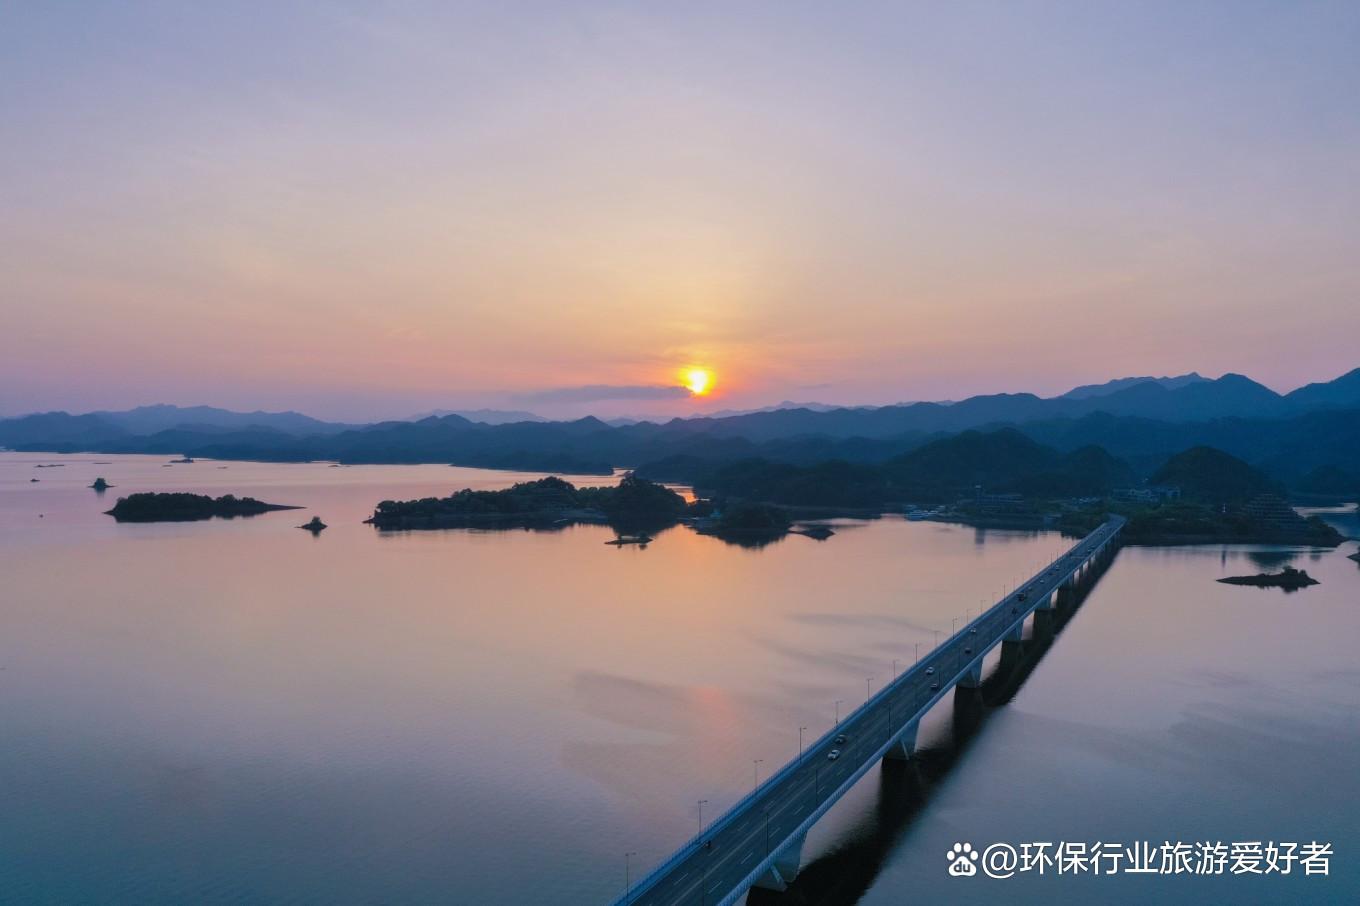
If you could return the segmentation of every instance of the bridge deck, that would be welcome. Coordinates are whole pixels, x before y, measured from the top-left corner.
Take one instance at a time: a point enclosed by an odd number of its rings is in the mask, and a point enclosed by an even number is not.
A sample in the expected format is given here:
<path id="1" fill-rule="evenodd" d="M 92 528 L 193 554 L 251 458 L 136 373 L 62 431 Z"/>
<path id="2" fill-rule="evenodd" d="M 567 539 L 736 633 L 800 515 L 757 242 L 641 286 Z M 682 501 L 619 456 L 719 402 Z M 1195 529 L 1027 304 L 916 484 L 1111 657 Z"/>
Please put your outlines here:
<path id="1" fill-rule="evenodd" d="M 795 858 L 807 829 L 891 749 L 914 745 L 915 727 L 927 710 L 960 683 L 978 681 L 985 654 L 1009 637 L 1016 637 L 1029 614 L 1047 602 L 1053 593 L 1102 552 L 1123 526 L 1125 519 L 1114 515 L 1041 572 L 1003 598 L 887 685 L 804 751 L 803 756 L 788 763 L 645 877 L 616 903 L 621 904 L 730 904 L 764 876 L 778 872 L 781 852 Z M 827 760 L 832 749 L 841 750 L 837 760 Z M 845 743 L 834 741 L 843 734 Z"/>

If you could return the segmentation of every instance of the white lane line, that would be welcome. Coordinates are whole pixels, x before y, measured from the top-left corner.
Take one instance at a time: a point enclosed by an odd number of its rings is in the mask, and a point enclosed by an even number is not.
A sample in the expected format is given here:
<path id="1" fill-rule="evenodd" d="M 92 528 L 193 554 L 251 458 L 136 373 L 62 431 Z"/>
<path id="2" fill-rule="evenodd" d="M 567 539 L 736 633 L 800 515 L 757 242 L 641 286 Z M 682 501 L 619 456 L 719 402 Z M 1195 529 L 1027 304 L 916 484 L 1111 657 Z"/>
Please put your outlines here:
<path id="1" fill-rule="evenodd" d="M 754 855 L 754 851 L 748 851 L 745 855 L 741 860 L 739 864 L 743 865 L 751 859 Z"/>

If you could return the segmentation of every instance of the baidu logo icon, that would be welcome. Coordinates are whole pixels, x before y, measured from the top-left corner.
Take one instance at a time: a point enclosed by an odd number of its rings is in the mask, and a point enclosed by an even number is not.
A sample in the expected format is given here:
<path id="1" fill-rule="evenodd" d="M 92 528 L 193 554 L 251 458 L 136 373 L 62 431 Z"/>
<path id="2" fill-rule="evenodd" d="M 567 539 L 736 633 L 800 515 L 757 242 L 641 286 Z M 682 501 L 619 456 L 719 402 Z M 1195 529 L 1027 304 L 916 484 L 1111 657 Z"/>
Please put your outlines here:
<path id="1" fill-rule="evenodd" d="M 976 861 L 980 858 L 978 852 L 972 848 L 971 844 L 967 842 L 953 844 L 952 849 L 947 852 L 949 876 L 957 877 L 972 876 L 977 873 Z"/>

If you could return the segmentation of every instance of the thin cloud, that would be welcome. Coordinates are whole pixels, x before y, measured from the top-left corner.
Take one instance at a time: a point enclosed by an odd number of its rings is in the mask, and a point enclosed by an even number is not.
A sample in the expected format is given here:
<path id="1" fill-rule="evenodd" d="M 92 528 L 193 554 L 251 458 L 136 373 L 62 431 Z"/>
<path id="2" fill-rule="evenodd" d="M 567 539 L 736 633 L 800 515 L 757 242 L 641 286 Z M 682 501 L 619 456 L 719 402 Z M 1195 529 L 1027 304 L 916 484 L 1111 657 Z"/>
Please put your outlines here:
<path id="1" fill-rule="evenodd" d="M 648 385 L 588 385 L 584 386 L 549 389 L 522 394 L 515 397 L 518 402 L 531 405 L 571 403 L 586 403 L 613 400 L 644 400 L 649 401 L 683 399 L 691 396 L 688 389 L 678 386 Z"/>

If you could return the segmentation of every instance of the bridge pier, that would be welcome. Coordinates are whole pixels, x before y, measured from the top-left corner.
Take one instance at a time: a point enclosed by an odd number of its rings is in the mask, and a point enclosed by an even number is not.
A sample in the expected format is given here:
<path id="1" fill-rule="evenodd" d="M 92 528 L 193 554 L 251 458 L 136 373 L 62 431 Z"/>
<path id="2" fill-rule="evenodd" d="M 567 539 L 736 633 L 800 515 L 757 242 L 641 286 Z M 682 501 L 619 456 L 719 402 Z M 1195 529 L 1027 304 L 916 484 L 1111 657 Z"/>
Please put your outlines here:
<path id="1" fill-rule="evenodd" d="M 805 833 L 792 838 L 786 845 L 776 852 L 772 865 L 762 876 L 755 881 L 753 886 L 782 893 L 796 877 L 800 868 L 802 851 L 806 837 Z"/>
<path id="2" fill-rule="evenodd" d="M 966 672 L 956 685 L 960 688 L 980 688 L 982 684 L 982 677 L 983 657 L 979 657 L 966 668 Z"/>
<path id="3" fill-rule="evenodd" d="M 959 685 L 955 686 L 952 714 L 952 731 L 956 743 L 967 737 L 979 723 L 985 710 L 984 694 L 980 687 Z"/>
<path id="4" fill-rule="evenodd" d="M 1009 676 L 1023 660 L 1024 652 L 1024 641 L 1019 638 L 1012 639 L 1008 638 L 1001 643 L 1001 654 L 997 674 L 1003 676 Z"/>
<path id="5" fill-rule="evenodd" d="M 919 719 L 907 724 L 898 736 L 892 743 L 884 756 L 884 761 L 909 761 L 914 755 L 919 727 Z"/>

